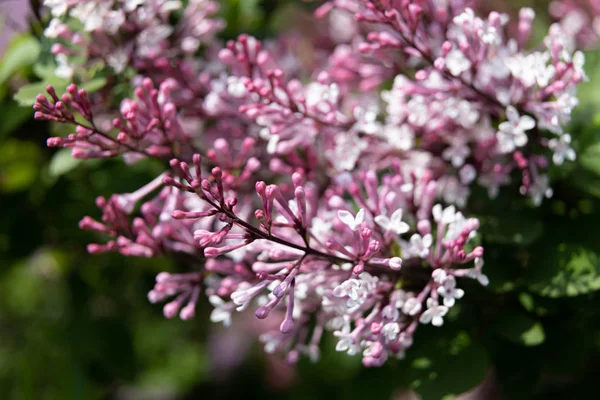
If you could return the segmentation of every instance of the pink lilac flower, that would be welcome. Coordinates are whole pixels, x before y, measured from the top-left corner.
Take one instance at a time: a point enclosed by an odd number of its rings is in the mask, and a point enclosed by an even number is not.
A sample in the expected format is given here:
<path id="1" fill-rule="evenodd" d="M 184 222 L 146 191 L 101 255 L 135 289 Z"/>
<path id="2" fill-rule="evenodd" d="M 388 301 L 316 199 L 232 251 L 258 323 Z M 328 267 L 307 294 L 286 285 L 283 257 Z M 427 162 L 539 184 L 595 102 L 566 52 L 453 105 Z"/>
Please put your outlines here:
<path id="1" fill-rule="evenodd" d="M 82 71 L 105 60 L 116 80 L 126 70 L 133 71 L 131 97 L 114 102 L 70 84 L 60 98 L 53 86 L 35 100 L 36 118 L 69 124 L 74 133 L 48 139 L 48 146 L 70 148 L 76 158 L 106 158 L 120 156 L 129 164 L 146 157 L 161 161 L 166 169 L 140 189 L 96 199 L 101 218 L 84 217 L 79 225 L 106 238 L 88 246 L 90 253 L 116 251 L 126 256 L 147 257 L 165 256 L 183 260 L 193 270 L 180 274 L 160 273 L 148 297 L 154 303 L 167 301 L 162 310 L 166 317 L 192 318 L 202 293 L 212 306 L 211 321 L 229 326 L 236 312 L 253 312 L 257 319 L 277 322 L 259 335 L 267 353 L 284 353 L 291 364 L 304 354 L 316 361 L 323 336 L 329 332 L 338 339 L 335 350 L 362 357 L 363 366 L 381 366 L 391 357 L 402 358 L 411 346 L 421 324 L 443 325 L 446 314 L 466 293 L 458 286 L 465 277 L 487 286 L 490 280 L 482 273 L 484 248 L 475 245 L 479 223 L 467 210 L 473 184 L 485 187 L 492 198 L 514 179 L 521 179 L 520 192 L 537 205 L 553 194 L 546 170 L 550 156 L 557 165 L 576 158 L 569 135 L 562 130 L 577 103 L 575 88 L 585 78 L 582 55 L 569 47 L 562 25 L 554 24 L 541 44 L 528 51 L 534 14 L 529 8 L 519 12 L 515 37 L 509 36 L 509 17 L 494 11 L 481 18 L 463 1 L 426 2 L 339 0 L 325 2 L 315 11 L 317 36 L 307 38 L 316 53 L 308 62 L 293 34 L 262 41 L 245 34 L 222 44 L 215 36 L 224 26 L 216 16 L 218 3 L 204 0 L 186 2 L 161 0 L 150 3 L 137 0 L 89 1 L 45 0 L 54 18 L 45 31 L 46 37 L 73 43 L 69 48 L 57 42 L 53 48 L 60 74 L 78 79 Z M 83 22 L 82 31 L 71 31 L 70 18 Z M 80 55 L 86 60 L 81 67 L 71 62 Z"/>

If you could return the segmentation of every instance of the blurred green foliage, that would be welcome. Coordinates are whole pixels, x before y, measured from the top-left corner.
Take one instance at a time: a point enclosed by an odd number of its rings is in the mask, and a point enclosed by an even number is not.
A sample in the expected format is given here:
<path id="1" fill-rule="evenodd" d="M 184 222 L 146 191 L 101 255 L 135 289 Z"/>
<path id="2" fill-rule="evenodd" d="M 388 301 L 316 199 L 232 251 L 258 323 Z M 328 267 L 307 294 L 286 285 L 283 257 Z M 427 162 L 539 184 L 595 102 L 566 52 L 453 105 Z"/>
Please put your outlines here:
<path id="1" fill-rule="evenodd" d="M 397 389 L 412 388 L 426 400 L 452 397 L 476 386 L 492 369 L 500 391 L 509 399 L 564 399 L 587 398 L 596 391 L 596 376 L 600 361 L 600 135 L 600 52 L 587 54 L 587 70 L 591 80 L 580 91 L 581 104 L 570 127 L 579 156 L 577 162 L 553 171 L 555 194 L 539 208 L 533 208 L 508 187 L 496 201 L 490 202 L 484 190 L 476 190 L 469 207 L 481 220 L 489 287 L 483 289 L 473 282 L 465 282 L 467 297 L 452 311 L 444 328 L 423 327 L 405 360 L 391 362 L 382 369 L 365 370 L 358 359 L 335 352 L 332 338 L 326 338 L 321 362 L 314 364 L 302 359 L 294 379 L 287 383 L 292 371 L 267 360 L 256 343 L 248 349 L 243 345 L 244 327 L 237 337 L 208 322 L 209 306 L 201 303 L 198 317 L 190 322 L 163 319 L 160 307 L 148 304 L 146 297 L 157 271 L 177 271 L 185 267 L 169 259 L 130 259 L 117 255 L 89 256 L 84 245 L 95 240 L 94 235 L 78 230 L 77 223 L 83 215 L 98 216 L 94 203 L 95 196 L 128 191 L 153 178 L 161 167 L 147 161 L 126 167 L 119 161 L 74 161 L 65 150 L 46 149 L 45 142 L 53 126 L 33 120 L 30 107 L 22 107 L 55 78 L 45 59 L 38 61 L 43 43 L 26 33 L 12 41 L 0 64 L 0 261 L 0 397 L 11 399 L 185 399 L 208 398 L 389 398 Z M 222 14 L 230 23 L 225 38 L 247 31 L 263 37 L 297 11 L 298 2 L 230 0 L 223 2 Z M 223 374 L 222 359 L 235 347 L 232 365 L 240 364 Z M 101 88 L 104 78 L 91 70 L 88 89 Z"/>

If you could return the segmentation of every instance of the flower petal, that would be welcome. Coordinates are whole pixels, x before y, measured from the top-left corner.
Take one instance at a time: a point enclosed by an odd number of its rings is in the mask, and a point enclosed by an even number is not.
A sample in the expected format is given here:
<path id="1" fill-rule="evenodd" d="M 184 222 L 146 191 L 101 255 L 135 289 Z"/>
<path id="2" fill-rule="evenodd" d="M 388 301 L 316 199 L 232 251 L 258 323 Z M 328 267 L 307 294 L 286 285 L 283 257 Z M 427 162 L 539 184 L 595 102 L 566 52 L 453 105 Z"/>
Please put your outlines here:
<path id="1" fill-rule="evenodd" d="M 358 226 L 360 225 L 364 222 L 365 214 L 364 209 L 361 208 L 356 215 L 355 219 L 355 223 L 357 227 Z"/>
<path id="2" fill-rule="evenodd" d="M 393 229 L 395 233 L 399 235 L 407 232 L 410 230 L 410 226 L 405 222 L 401 221 L 397 221 L 399 222 L 393 224 L 392 229 Z"/>
<path id="3" fill-rule="evenodd" d="M 517 122 L 519 119 L 519 114 L 515 107 L 514 107 L 511 105 L 509 105 L 506 110 L 506 116 L 509 121 L 513 122 Z"/>
<path id="4" fill-rule="evenodd" d="M 536 122 L 535 119 L 527 115 L 525 115 L 520 117 L 519 122 L 519 128 L 525 131 L 532 129 L 536 126 Z"/>
<path id="5" fill-rule="evenodd" d="M 382 215 L 379 215 L 374 218 L 375 222 L 385 230 L 387 230 L 386 231 L 390 229 L 390 223 L 391 223 L 390 219 L 386 216 Z"/>
<path id="6" fill-rule="evenodd" d="M 354 229 L 355 223 L 355 219 L 354 217 L 349 211 L 345 210 L 338 210 L 338 216 L 341 221 L 348 226 L 353 229 Z"/>
<path id="7" fill-rule="evenodd" d="M 422 245 L 427 248 L 431 247 L 433 242 L 433 238 L 431 234 L 426 234 L 422 239 Z"/>

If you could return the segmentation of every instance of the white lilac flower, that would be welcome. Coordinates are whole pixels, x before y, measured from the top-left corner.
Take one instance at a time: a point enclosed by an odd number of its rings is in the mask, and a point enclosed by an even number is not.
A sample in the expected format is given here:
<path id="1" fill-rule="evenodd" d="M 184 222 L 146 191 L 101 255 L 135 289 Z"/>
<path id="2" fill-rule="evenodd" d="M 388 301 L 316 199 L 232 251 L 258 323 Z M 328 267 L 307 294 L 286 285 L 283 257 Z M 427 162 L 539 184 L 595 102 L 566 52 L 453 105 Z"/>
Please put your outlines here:
<path id="1" fill-rule="evenodd" d="M 456 288 L 456 280 L 454 276 L 450 275 L 444 281 L 441 286 L 439 286 L 437 290 L 438 294 L 442 296 L 445 307 L 452 307 L 455 303 L 455 299 L 459 299 L 464 296 L 464 292 L 461 288 Z"/>
<path id="2" fill-rule="evenodd" d="M 59 17 L 65 14 L 67 11 L 69 7 L 69 0 L 44 0 L 43 5 L 49 8 L 51 11 L 53 17 Z"/>
<path id="3" fill-rule="evenodd" d="M 554 138 L 549 140 L 548 145 L 549 148 L 554 151 L 553 158 L 552 156 L 553 162 L 557 165 L 562 165 L 566 159 L 573 162 L 576 158 L 576 154 L 574 150 L 570 147 L 571 139 L 571 134 L 565 133 L 558 138 Z"/>
<path id="4" fill-rule="evenodd" d="M 499 45 L 501 42 L 501 38 L 496 28 L 491 26 L 486 26 L 478 32 L 480 38 L 483 43 L 490 45 Z"/>
<path id="5" fill-rule="evenodd" d="M 356 231 L 364 221 L 365 215 L 364 209 L 361 208 L 357 213 L 355 217 L 353 214 L 346 210 L 338 210 L 338 215 L 339 219 L 353 231 Z"/>
<path id="6" fill-rule="evenodd" d="M 168 14 L 174 11 L 181 9 L 184 3 L 180 0 L 165 0 L 167 1 L 162 1 L 160 5 L 160 10 L 159 12 L 163 14 Z"/>
<path id="7" fill-rule="evenodd" d="M 420 127 L 425 126 L 430 120 L 430 107 L 431 105 L 427 103 L 427 100 L 424 96 L 416 95 L 410 99 L 406 106 L 407 106 L 408 116 L 408 122 L 413 125 Z"/>
<path id="8" fill-rule="evenodd" d="M 517 147 L 521 147 L 528 143 L 528 138 L 526 132 L 532 129 L 536 126 L 535 120 L 531 117 L 527 115 L 520 116 L 517 110 L 512 106 L 508 106 L 506 110 L 506 116 L 508 121 L 503 122 L 499 125 L 499 129 L 497 136 L 500 151 L 505 152 L 511 152 Z"/>
<path id="9" fill-rule="evenodd" d="M 449 309 L 445 306 L 439 305 L 437 301 L 430 297 L 427 301 L 427 305 L 428 309 L 422 313 L 419 319 L 420 323 L 426 324 L 430 323 L 435 326 L 442 326 L 444 322 L 443 318 L 447 313 Z"/>
<path id="10" fill-rule="evenodd" d="M 480 117 L 480 114 L 476 107 L 470 102 L 466 100 L 460 100 L 456 107 L 457 116 L 456 114 L 455 120 L 465 128 L 472 128 L 476 124 Z"/>
<path id="11" fill-rule="evenodd" d="M 391 218 L 384 215 L 379 215 L 374 218 L 375 222 L 380 226 L 386 231 L 390 231 L 400 235 L 409 231 L 410 227 L 406 222 L 402 221 L 402 216 L 403 212 L 401 208 L 399 208 L 392 213 Z"/>
<path id="12" fill-rule="evenodd" d="M 359 275 L 358 279 L 349 279 L 334 288 L 333 292 L 334 296 L 341 298 L 347 298 L 345 305 L 347 309 L 346 312 L 351 313 L 360 308 L 365 302 L 370 294 L 372 294 L 376 289 L 379 278 L 373 276 L 366 272 L 364 272 Z"/>
<path id="13" fill-rule="evenodd" d="M 63 25 L 61 21 L 57 18 L 53 18 L 50 22 L 49 24 L 44 31 L 44 36 L 48 38 L 57 38 L 59 34 L 60 30 L 60 29 Z"/>
<path id="14" fill-rule="evenodd" d="M 211 322 L 216 322 L 214 323 L 222 322 L 224 326 L 228 327 L 231 323 L 231 307 L 229 307 L 230 303 L 226 303 L 221 297 L 215 295 L 211 295 L 208 299 L 211 304 L 215 307 L 211 313 L 210 318 Z"/>
<path id="15" fill-rule="evenodd" d="M 561 124 L 565 124 L 569 122 L 571 118 L 572 110 L 580 103 L 574 91 L 570 90 L 560 94 L 554 103 L 558 126 L 554 127 L 554 129 L 548 128 L 549 129 L 556 133 L 561 133 L 562 131 Z"/>
<path id="16" fill-rule="evenodd" d="M 414 293 L 407 292 L 401 289 L 398 289 L 394 292 L 396 293 L 395 300 L 395 307 L 398 309 L 402 309 L 404 305 L 407 300 L 414 297 Z"/>
<path id="17" fill-rule="evenodd" d="M 121 27 L 125 21 L 125 13 L 121 10 L 115 10 L 107 13 L 104 17 L 103 27 L 106 32 L 110 34 L 115 34 Z"/>
<path id="18" fill-rule="evenodd" d="M 470 190 L 468 186 L 460 183 L 460 182 L 454 175 L 449 177 L 443 177 L 438 180 L 440 184 L 440 194 L 443 198 L 446 203 L 451 204 L 455 204 L 460 207 L 464 207 L 466 205 L 468 198 L 470 194 Z"/>
<path id="19" fill-rule="evenodd" d="M 238 77 L 234 76 L 227 77 L 227 92 L 232 96 L 236 98 L 242 98 L 248 94 L 247 90 L 243 80 Z"/>
<path id="20" fill-rule="evenodd" d="M 406 300 L 402 308 L 403 313 L 404 313 L 410 316 L 414 316 L 418 314 L 421 310 L 422 309 L 422 305 L 420 301 L 416 298 L 413 297 Z"/>
<path id="21" fill-rule="evenodd" d="M 482 286 L 486 286 L 489 284 L 489 280 L 487 276 L 482 273 L 482 269 L 484 264 L 484 260 L 478 256 L 474 261 L 475 267 L 467 271 L 467 275 L 466 276 L 477 280 Z"/>
<path id="22" fill-rule="evenodd" d="M 96 2 L 83 2 L 78 4 L 71 10 L 70 15 L 80 20 L 84 25 L 84 30 L 88 32 L 95 31 L 102 27 L 110 10 L 111 4 L 107 2 L 98 3 Z"/>
<path id="23" fill-rule="evenodd" d="M 386 324 L 385 324 L 382 329 L 382 334 L 386 340 L 386 341 L 391 342 L 395 340 L 400 332 L 400 328 L 397 322 L 391 322 Z"/>
<path id="24" fill-rule="evenodd" d="M 348 297 L 352 300 L 356 300 L 360 297 L 360 293 L 361 285 L 360 281 L 356 279 L 348 279 L 339 285 L 334 288 L 333 292 L 334 296 L 339 297 Z"/>
<path id="25" fill-rule="evenodd" d="M 333 106 L 338 103 L 340 92 L 338 86 L 335 84 L 325 85 L 314 82 L 309 84 L 305 92 L 306 106 L 309 109 L 313 108 L 323 113 L 327 113 L 331 111 Z"/>
<path id="26" fill-rule="evenodd" d="M 55 72 L 56 76 L 61 78 L 68 79 L 72 79 L 74 72 L 74 68 L 69 62 L 67 57 L 64 53 L 60 53 L 56 55 L 57 68 L 56 66 Z"/>
<path id="27" fill-rule="evenodd" d="M 471 183 L 475 180 L 477 176 L 477 172 L 474 166 L 470 165 L 471 164 L 466 164 L 459 170 L 459 174 L 461 183 L 465 185 L 469 185 Z"/>
<path id="28" fill-rule="evenodd" d="M 583 52 L 581 51 L 577 51 L 573 54 L 572 61 L 572 62 L 574 70 L 582 76 L 583 80 L 587 81 L 588 77 L 585 72 L 584 67 L 583 69 L 585 62 L 585 56 Z"/>
<path id="29" fill-rule="evenodd" d="M 413 234 L 410 239 L 410 244 L 407 250 L 409 253 L 421 258 L 425 258 L 429 256 L 431 247 L 433 243 L 433 238 L 431 234 L 427 234 L 423 236 L 417 234 Z"/>
<path id="30" fill-rule="evenodd" d="M 368 145 L 366 141 L 360 138 L 355 134 L 350 131 L 343 134 L 336 135 L 334 139 L 335 144 L 334 148 L 327 151 L 328 157 L 338 171 L 352 171 L 355 167 L 357 162 L 362 154 L 362 150 L 366 149 Z"/>
<path id="31" fill-rule="evenodd" d="M 356 122 L 353 126 L 353 129 L 359 132 L 363 132 L 367 134 L 375 134 L 381 131 L 381 123 L 377 121 L 378 107 L 376 106 L 368 106 L 366 107 L 358 106 L 354 108 L 353 112 Z"/>
<path id="32" fill-rule="evenodd" d="M 457 76 L 468 70 L 471 66 L 471 62 L 469 60 L 459 49 L 455 48 L 449 52 L 446 56 L 446 66 L 452 75 Z"/>
<path id="33" fill-rule="evenodd" d="M 543 198 L 551 198 L 553 194 L 553 190 L 549 186 L 549 179 L 547 175 L 540 175 L 535 179 L 533 183 L 529 189 L 528 193 L 531 197 L 533 201 L 534 205 L 539 206 L 542 202 Z"/>
<path id="34" fill-rule="evenodd" d="M 513 76 L 518 79 L 527 87 L 531 87 L 537 83 L 538 87 L 543 87 L 547 86 L 551 78 L 555 75 L 556 71 L 553 65 L 547 63 L 550 59 L 550 54 L 547 52 L 534 52 L 527 55 L 519 54 L 506 58 L 505 63 Z"/>
<path id="35" fill-rule="evenodd" d="M 466 25 L 468 26 L 472 25 L 476 17 L 474 12 L 472 8 L 467 7 L 461 14 L 456 15 L 453 19 L 453 23 L 457 25 Z"/>
<path id="36" fill-rule="evenodd" d="M 470 150 L 466 143 L 467 138 L 463 136 L 457 136 L 450 142 L 450 146 L 443 151 L 442 156 L 445 160 L 450 160 L 452 164 L 455 168 L 459 168 L 464 164 L 465 160 L 470 154 Z"/>
<path id="37" fill-rule="evenodd" d="M 316 217 L 312 219 L 310 230 L 311 234 L 318 240 L 322 242 L 325 242 L 330 232 L 332 227 L 332 223 L 319 217 Z"/>
<path id="38" fill-rule="evenodd" d="M 125 11 L 130 12 L 136 9 L 138 6 L 143 5 L 145 0 L 121 0 L 123 3 L 123 7 Z"/>
<path id="39" fill-rule="evenodd" d="M 398 320 L 399 316 L 399 312 L 397 308 L 396 307 L 389 304 L 383 308 L 381 313 L 382 317 L 392 321 L 394 321 Z"/>
<path id="40" fill-rule="evenodd" d="M 453 221 L 449 223 L 447 229 L 446 233 L 444 237 L 447 240 L 453 240 L 457 239 L 463 230 L 464 226 L 465 226 L 466 220 L 461 212 L 457 212 Z"/>
<path id="41" fill-rule="evenodd" d="M 443 209 L 440 204 L 436 204 L 432 209 L 432 213 L 435 221 L 439 223 L 448 224 L 452 223 L 456 218 L 457 214 L 455 206 L 451 205 Z"/>
<path id="42" fill-rule="evenodd" d="M 172 34 L 173 30 L 171 26 L 163 24 L 151 26 L 143 30 L 137 37 L 137 52 L 140 57 L 152 57 L 158 54 L 160 47 L 161 49 L 160 42 L 166 39 Z"/>
<path id="43" fill-rule="evenodd" d="M 414 132 L 408 124 L 404 124 L 400 126 L 394 125 L 385 125 L 382 135 L 384 136 L 389 144 L 400 150 L 404 151 L 408 151 L 414 147 L 415 140 L 415 136 Z"/>
<path id="44" fill-rule="evenodd" d="M 438 268 L 439 269 L 435 269 L 432 273 L 432 277 L 435 283 L 439 284 L 443 284 L 447 277 L 448 276 L 445 270 Z"/>
<path id="45" fill-rule="evenodd" d="M 349 355 L 355 355 L 359 353 L 361 349 L 360 345 L 356 343 L 352 335 L 350 324 L 346 322 L 341 330 L 336 331 L 332 334 L 340 339 L 336 345 L 336 351 L 341 352 L 345 352 Z"/>
<path id="46" fill-rule="evenodd" d="M 115 73 L 122 73 L 126 68 L 128 64 L 129 60 L 129 53 L 123 48 L 118 48 L 107 55 L 106 59 L 109 66 L 114 69 Z"/>

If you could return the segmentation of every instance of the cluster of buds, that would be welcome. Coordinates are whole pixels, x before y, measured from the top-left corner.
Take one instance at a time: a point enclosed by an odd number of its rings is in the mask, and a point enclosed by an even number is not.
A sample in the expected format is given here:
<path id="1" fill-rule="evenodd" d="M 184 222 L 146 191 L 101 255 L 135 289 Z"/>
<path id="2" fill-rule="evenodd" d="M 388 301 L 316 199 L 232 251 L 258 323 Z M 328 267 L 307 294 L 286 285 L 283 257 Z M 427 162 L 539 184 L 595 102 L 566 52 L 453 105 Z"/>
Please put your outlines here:
<path id="1" fill-rule="evenodd" d="M 117 251 L 125 256 L 150 257 L 175 254 L 189 261 L 197 263 L 202 259 L 202 248 L 194 236 L 194 232 L 198 229 L 206 227 L 180 217 L 184 209 L 195 209 L 199 206 L 195 198 L 180 190 L 175 187 L 164 187 L 164 182 L 168 182 L 173 179 L 166 174 L 162 174 L 146 185 L 134 192 L 130 193 L 113 195 L 108 199 L 101 197 L 97 197 L 96 204 L 102 211 L 101 223 L 86 215 L 80 222 L 80 228 L 97 232 L 113 238 L 105 244 L 92 244 L 88 245 L 88 251 L 93 254 L 111 251 Z M 195 215 L 213 215 L 211 211 L 196 212 Z M 174 213 L 177 208 L 178 212 Z"/>
<path id="2" fill-rule="evenodd" d="M 53 86 L 48 86 L 46 90 L 51 99 L 39 93 L 34 106 L 36 119 L 58 121 L 76 126 L 76 132 L 66 137 L 53 137 L 48 140 L 48 146 L 73 148 L 72 155 L 76 158 L 102 158 L 111 157 L 121 154 L 125 155 L 129 161 L 134 161 L 140 157 L 167 158 L 175 153 L 190 152 L 194 149 L 192 140 L 182 127 L 171 94 L 178 86 L 174 80 L 165 80 L 157 90 L 150 78 L 145 78 L 135 91 L 136 99 L 123 99 L 120 109 L 120 118 L 113 119 L 112 126 L 118 132 L 113 136 L 96 126 L 92 105 L 87 92 L 73 84 L 67 86 L 67 92 L 59 99 Z"/>
<path id="3" fill-rule="evenodd" d="M 338 338 L 337 351 L 362 355 L 364 366 L 380 366 L 390 357 L 403 358 L 421 324 L 443 325 L 445 315 L 465 293 L 458 285 L 467 277 L 487 286 L 488 278 L 482 273 L 483 249 L 475 244 L 479 220 L 465 217 L 473 184 L 486 187 L 492 199 L 517 174 L 521 183 L 520 192 L 539 204 L 552 193 L 546 173 L 550 158 L 556 165 L 575 158 L 570 135 L 562 130 L 577 102 L 574 87 L 584 79 L 582 53 L 573 51 L 560 24 L 552 25 L 540 51 L 526 50 L 534 16 L 532 9 L 520 10 L 515 37 L 509 37 L 508 16 L 495 12 L 481 19 L 460 0 L 440 2 L 397 0 L 330 0 L 316 10 L 317 24 L 327 18 L 328 40 L 317 35 L 314 45 L 316 55 L 307 63 L 300 49 L 289 49 L 289 35 L 262 42 L 246 34 L 226 43 L 220 51 L 206 51 L 197 63 L 193 57 L 201 43 L 222 27 L 220 22 L 209 18 L 217 6 L 208 0 L 190 1 L 174 29 L 170 13 L 181 8 L 183 2 L 130 0 L 92 1 L 46 0 L 54 16 L 81 19 L 86 34 L 72 33 L 64 23 L 53 20 L 45 35 L 69 39 L 86 50 L 89 62 L 101 57 L 111 61 L 102 45 L 113 29 L 132 42 L 113 41 L 125 51 L 124 63 L 138 74 L 131 82 L 136 99 L 124 99 L 116 111 L 90 100 L 86 92 L 72 84 L 60 99 L 52 86 L 36 99 L 36 118 L 73 124 L 76 132 L 64 138 L 49 138 L 48 145 L 73 148 L 73 156 L 81 158 L 123 156 L 129 163 L 145 156 L 164 161 L 165 171 L 139 190 L 96 200 L 103 214 L 100 222 L 86 216 L 80 226 L 110 237 L 107 243 L 89 245 L 90 253 L 113 251 L 136 257 L 170 256 L 184 262 L 190 272 L 177 274 L 160 273 L 148 297 L 152 303 L 170 300 L 163 308 L 165 316 L 191 319 L 203 291 L 214 308 L 210 320 L 230 325 L 233 311 L 251 309 L 259 319 L 273 319 L 280 328 L 260 336 L 267 352 L 285 352 L 288 361 L 294 364 L 302 353 L 316 360 L 322 335 L 329 330 Z M 106 127 L 98 122 L 98 112 L 116 117 Z"/>
<path id="4" fill-rule="evenodd" d="M 165 178 L 163 183 L 197 196 L 209 206 L 202 212 L 173 211 L 174 218 L 200 221 L 211 229 L 197 229 L 193 236 L 209 260 L 205 268 L 211 279 L 205 280 L 210 301 L 215 307 L 211 317 L 213 321 L 229 324 L 232 311 L 253 308 L 257 319 L 280 318 L 279 330 L 265 333 L 262 337 L 268 352 L 278 350 L 286 353 L 289 362 L 295 362 L 302 352 L 314 357 L 324 330 L 332 331 L 339 339 L 337 350 L 355 354 L 362 352 L 364 366 L 380 366 L 391 356 L 402 358 L 419 324 L 442 325 L 445 314 L 465 293 L 457 287 L 456 278 L 465 277 L 477 279 L 486 286 L 487 278 L 481 273 L 483 248 L 471 244 L 479 226 L 478 219 L 466 218 L 452 206 L 444 208 L 436 203 L 437 183 L 428 169 L 420 176 L 404 172 L 397 163 L 390 171 L 364 170 L 338 177 L 326 190 L 323 196 L 318 196 L 317 188 L 297 172 L 292 175 L 292 185 L 255 183 L 259 207 L 252 211 L 241 207 L 235 192 L 224 179 L 220 168 L 214 167 L 209 176 L 202 179 L 198 171 L 193 177 L 184 163 L 174 159 L 171 163 L 179 179 Z M 150 295 L 151 301 L 177 295 L 176 299 L 165 306 L 165 315 L 172 317 L 188 298 L 196 300 L 189 279 L 198 279 L 191 275 L 166 279 L 162 273 Z M 187 318 L 192 307 L 189 302 L 181 312 L 182 318 Z"/>

